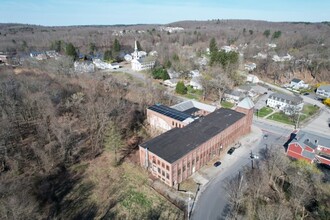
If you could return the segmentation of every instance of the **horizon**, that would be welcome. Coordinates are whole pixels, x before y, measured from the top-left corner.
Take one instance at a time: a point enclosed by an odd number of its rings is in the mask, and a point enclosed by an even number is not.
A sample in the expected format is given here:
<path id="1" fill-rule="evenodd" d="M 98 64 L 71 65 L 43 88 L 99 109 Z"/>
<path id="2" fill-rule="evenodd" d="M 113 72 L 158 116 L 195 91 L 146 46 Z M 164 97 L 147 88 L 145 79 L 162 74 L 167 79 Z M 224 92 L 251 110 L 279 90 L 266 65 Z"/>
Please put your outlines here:
<path id="1" fill-rule="evenodd" d="M 304 22 L 317 23 L 330 21 L 330 16 L 327 9 L 330 8 L 330 1 L 320 0 L 316 0 L 312 2 L 308 0 L 293 0 L 289 1 L 281 0 L 274 2 L 266 2 L 258 0 L 248 0 L 244 1 L 234 0 L 225 0 L 221 2 L 214 0 L 191 0 L 187 2 L 180 0 L 169 0 L 165 2 L 154 2 L 150 0 L 127 0 L 123 1 L 115 0 L 111 1 L 103 0 L 96 0 L 92 2 L 85 0 L 47 0 L 43 1 L 35 0 L 2 0 L 0 11 L 2 15 L 0 23 L 13 24 L 25 24 L 45 26 L 94 26 L 101 25 L 105 26 L 109 25 L 113 26 L 132 25 L 168 24 L 181 21 L 192 21 L 227 20 L 251 20 L 273 22 Z"/>

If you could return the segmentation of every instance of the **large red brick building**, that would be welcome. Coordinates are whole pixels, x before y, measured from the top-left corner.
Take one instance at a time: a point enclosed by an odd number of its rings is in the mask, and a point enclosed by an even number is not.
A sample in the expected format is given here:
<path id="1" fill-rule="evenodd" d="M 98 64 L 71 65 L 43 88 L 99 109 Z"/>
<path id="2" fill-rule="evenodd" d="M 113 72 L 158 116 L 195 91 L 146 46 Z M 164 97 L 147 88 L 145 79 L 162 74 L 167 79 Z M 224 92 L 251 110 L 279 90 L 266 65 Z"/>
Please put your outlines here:
<path id="1" fill-rule="evenodd" d="M 185 124 L 180 123 L 172 129 L 144 143 L 139 146 L 140 158 L 141 165 L 147 169 L 155 176 L 171 187 L 175 187 L 215 157 L 219 155 L 221 150 L 225 150 L 227 146 L 238 140 L 242 136 L 250 132 L 253 115 L 253 102 L 247 98 L 240 102 L 235 110 L 221 108 L 214 111 L 203 116 L 195 117 L 192 115 L 186 114 L 182 115 L 181 112 L 172 111 L 169 107 L 161 107 L 156 110 L 162 119 L 168 120 L 169 124 L 173 125 L 171 120 L 177 117 L 177 120 L 181 122 L 190 117 L 193 119 L 191 123 Z M 154 107 L 148 108 L 153 112 Z"/>

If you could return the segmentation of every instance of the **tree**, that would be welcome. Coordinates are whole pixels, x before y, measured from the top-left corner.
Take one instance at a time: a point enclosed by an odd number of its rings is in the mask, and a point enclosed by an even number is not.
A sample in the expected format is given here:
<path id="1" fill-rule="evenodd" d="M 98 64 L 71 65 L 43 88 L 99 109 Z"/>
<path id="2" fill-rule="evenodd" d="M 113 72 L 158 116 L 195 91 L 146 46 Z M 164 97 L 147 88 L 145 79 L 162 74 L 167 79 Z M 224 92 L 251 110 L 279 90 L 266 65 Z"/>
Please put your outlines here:
<path id="1" fill-rule="evenodd" d="M 121 47 L 121 46 L 117 38 L 116 37 L 113 44 L 113 48 L 114 52 L 118 53 L 119 51 L 120 53 Z"/>
<path id="2" fill-rule="evenodd" d="M 215 40 L 215 38 L 212 38 L 209 45 L 210 55 L 210 66 L 211 66 L 215 63 L 216 63 L 218 55 L 218 51 L 219 53 L 218 49 L 217 44 Z"/>
<path id="3" fill-rule="evenodd" d="M 89 47 L 90 54 L 94 54 L 94 53 L 97 49 L 96 44 L 95 43 L 91 43 L 90 42 Z"/>
<path id="4" fill-rule="evenodd" d="M 182 81 L 179 81 L 176 86 L 176 93 L 181 94 L 186 94 L 187 92 L 187 88 Z"/>
<path id="5" fill-rule="evenodd" d="M 61 51 L 62 53 L 63 47 L 63 42 L 61 40 L 57 40 L 57 41 L 52 42 L 50 49 L 60 53 Z"/>
<path id="6" fill-rule="evenodd" d="M 330 106 L 330 98 L 325 98 L 327 99 L 324 99 L 323 103 L 328 106 Z"/>
<path id="7" fill-rule="evenodd" d="M 104 60 L 109 61 L 113 60 L 113 57 L 112 50 L 106 50 L 104 54 Z"/>
<path id="8" fill-rule="evenodd" d="M 270 30 L 268 29 L 269 30 L 265 30 L 263 34 L 267 39 L 270 35 Z"/>
<path id="9" fill-rule="evenodd" d="M 78 54 L 76 50 L 76 49 L 72 43 L 68 43 L 66 46 L 66 55 L 73 57 L 74 60 L 76 60 L 78 56 Z"/>
<path id="10" fill-rule="evenodd" d="M 142 51 L 143 50 L 139 41 L 136 41 L 137 45 L 137 47 L 138 51 Z"/>
<path id="11" fill-rule="evenodd" d="M 155 68 L 152 72 L 153 78 L 156 79 L 160 79 L 165 80 L 170 79 L 170 78 L 168 74 L 167 70 L 161 67 L 157 68 Z"/>
<path id="12" fill-rule="evenodd" d="M 273 39 L 276 39 L 280 37 L 281 35 L 281 31 L 275 31 L 272 36 Z"/>
<path id="13" fill-rule="evenodd" d="M 250 35 L 253 35 L 253 30 L 249 30 Z"/>

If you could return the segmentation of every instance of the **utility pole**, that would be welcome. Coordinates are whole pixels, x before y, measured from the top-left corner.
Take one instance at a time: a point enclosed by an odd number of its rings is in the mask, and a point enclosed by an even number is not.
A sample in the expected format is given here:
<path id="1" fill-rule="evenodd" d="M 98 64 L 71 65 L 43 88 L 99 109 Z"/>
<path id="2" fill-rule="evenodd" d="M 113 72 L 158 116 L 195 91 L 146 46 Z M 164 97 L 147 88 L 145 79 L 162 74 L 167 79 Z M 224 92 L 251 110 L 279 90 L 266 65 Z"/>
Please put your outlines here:
<path id="1" fill-rule="evenodd" d="M 250 155 L 252 167 L 252 169 L 254 169 L 253 162 L 254 157 L 253 156 L 252 150 L 251 149 Z"/>

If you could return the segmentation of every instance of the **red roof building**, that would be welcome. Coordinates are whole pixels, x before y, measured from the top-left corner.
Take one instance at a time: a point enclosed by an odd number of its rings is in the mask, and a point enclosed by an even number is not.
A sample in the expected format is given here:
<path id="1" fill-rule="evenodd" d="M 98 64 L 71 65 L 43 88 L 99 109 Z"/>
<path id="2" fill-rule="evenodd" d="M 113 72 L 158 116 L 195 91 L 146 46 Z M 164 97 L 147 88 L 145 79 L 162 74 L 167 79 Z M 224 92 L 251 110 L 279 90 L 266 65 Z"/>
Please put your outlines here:
<path id="1" fill-rule="evenodd" d="M 306 160 L 311 163 L 320 163 L 330 165 L 330 139 L 311 133 L 304 132 L 300 131 L 296 131 L 296 133 L 293 133 L 294 138 L 292 140 L 289 144 L 287 150 L 287 155 L 293 158 L 298 159 L 302 159 Z"/>

